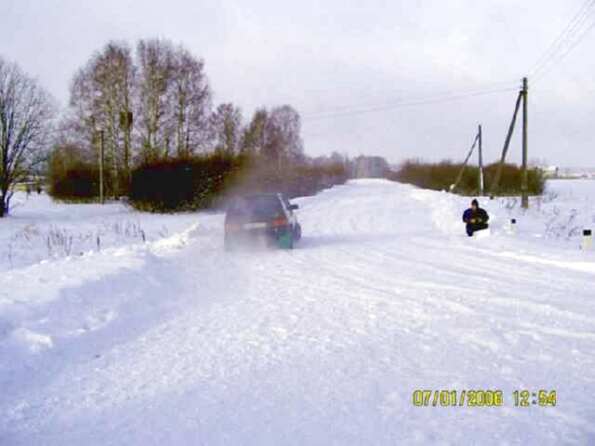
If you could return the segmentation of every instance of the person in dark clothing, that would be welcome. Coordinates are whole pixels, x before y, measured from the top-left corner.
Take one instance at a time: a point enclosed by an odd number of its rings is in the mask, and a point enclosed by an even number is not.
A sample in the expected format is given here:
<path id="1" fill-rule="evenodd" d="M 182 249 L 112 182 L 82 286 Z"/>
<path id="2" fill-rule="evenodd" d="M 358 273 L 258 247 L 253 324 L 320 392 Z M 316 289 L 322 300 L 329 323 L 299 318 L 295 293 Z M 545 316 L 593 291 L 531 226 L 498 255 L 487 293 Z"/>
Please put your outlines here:
<path id="1" fill-rule="evenodd" d="M 464 213 L 462 218 L 466 225 L 466 231 L 468 236 L 472 236 L 474 232 L 481 230 L 488 229 L 488 224 L 489 216 L 485 210 L 479 207 L 478 201 L 474 198 L 471 203 L 471 208 L 467 209 Z"/>

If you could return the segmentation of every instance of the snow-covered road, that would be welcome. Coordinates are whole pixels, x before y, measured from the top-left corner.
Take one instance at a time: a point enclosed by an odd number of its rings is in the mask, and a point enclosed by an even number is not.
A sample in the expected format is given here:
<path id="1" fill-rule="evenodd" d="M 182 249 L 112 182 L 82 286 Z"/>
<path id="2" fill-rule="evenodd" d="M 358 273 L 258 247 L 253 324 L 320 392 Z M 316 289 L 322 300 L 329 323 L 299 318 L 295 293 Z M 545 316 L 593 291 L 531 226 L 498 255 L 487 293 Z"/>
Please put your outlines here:
<path id="1" fill-rule="evenodd" d="M 595 254 L 533 237 L 530 231 L 540 219 L 519 217 L 519 234 L 505 234 L 504 223 L 511 211 L 496 200 L 486 204 L 494 219 L 492 237 L 467 239 L 459 220 L 466 199 L 379 180 L 360 180 L 297 201 L 305 237 L 295 250 L 225 253 L 222 248 L 223 215 L 198 213 L 188 228 L 158 240 L 127 245 L 31 265 L 1 273 L 0 284 L 0 445 L 265 444 L 594 444 L 595 440 Z M 416 389 L 447 390 L 503 390 L 503 407 L 414 407 L 411 396 Z M 514 407 L 513 390 L 557 390 L 557 407 Z"/>

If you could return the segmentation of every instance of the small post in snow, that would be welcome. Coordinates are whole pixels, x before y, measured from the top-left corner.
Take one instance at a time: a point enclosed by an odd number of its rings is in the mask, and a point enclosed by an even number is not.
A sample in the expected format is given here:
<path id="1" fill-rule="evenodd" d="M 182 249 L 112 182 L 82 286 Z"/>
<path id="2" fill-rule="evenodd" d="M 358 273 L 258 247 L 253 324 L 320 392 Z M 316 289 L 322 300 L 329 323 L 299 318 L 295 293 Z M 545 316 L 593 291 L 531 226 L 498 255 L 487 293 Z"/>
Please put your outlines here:
<path id="1" fill-rule="evenodd" d="M 509 233 L 510 234 L 516 234 L 517 224 L 516 218 L 511 218 L 508 223 L 506 227 L 505 225 L 505 231 Z"/>
<path id="2" fill-rule="evenodd" d="M 583 232 L 583 237 L 581 245 L 581 249 L 586 250 L 591 250 L 592 248 L 592 230 L 590 229 L 584 229 Z"/>
<path id="3" fill-rule="evenodd" d="M 480 123 L 478 126 L 478 156 L 479 178 L 479 195 L 482 196 L 484 195 L 484 176 L 483 169 L 482 146 L 482 127 Z"/>

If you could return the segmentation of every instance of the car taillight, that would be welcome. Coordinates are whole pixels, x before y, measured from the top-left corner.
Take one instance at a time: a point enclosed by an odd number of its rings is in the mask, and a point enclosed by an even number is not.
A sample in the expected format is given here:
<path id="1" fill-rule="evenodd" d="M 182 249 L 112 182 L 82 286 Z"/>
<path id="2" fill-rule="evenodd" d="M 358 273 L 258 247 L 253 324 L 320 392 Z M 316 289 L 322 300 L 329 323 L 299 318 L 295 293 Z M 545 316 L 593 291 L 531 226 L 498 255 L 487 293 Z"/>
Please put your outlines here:
<path id="1" fill-rule="evenodd" d="M 288 220 L 284 217 L 277 217 L 279 218 L 275 218 L 271 223 L 271 226 L 274 227 L 278 227 L 287 226 L 288 224 Z"/>

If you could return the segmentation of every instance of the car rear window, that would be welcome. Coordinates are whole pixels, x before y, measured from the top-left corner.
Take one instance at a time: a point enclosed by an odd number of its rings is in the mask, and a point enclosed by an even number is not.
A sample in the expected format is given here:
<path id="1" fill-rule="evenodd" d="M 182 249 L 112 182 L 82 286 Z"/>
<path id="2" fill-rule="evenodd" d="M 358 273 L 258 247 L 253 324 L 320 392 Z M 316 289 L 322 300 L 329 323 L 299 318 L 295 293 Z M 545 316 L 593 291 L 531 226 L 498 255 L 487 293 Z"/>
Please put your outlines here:
<path id="1" fill-rule="evenodd" d="M 250 196 L 250 197 L 237 198 L 228 210 L 227 214 L 228 218 L 257 220 L 262 219 L 269 219 L 273 218 L 282 212 L 282 208 L 280 200 L 275 196 Z"/>

